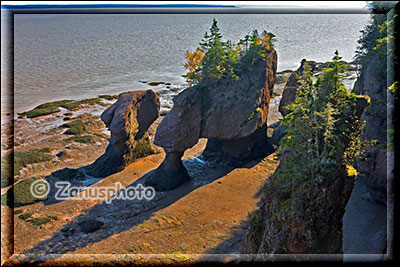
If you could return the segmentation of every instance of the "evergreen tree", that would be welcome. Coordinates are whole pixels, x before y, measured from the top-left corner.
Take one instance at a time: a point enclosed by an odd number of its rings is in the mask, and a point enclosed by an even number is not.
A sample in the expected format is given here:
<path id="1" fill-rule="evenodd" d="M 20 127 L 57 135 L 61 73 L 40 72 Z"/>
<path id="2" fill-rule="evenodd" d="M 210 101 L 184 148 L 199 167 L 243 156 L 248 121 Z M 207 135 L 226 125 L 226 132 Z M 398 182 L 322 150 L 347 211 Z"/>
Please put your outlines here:
<path id="1" fill-rule="evenodd" d="M 198 48 L 192 53 L 186 50 L 186 57 L 187 61 L 184 66 L 190 71 L 183 77 L 186 77 L 190 85 L 211 86 L 216 85 L 222 82 L 229 83 L 238 80 L 241 74 L 251 71 L 253 66 L 260 60 L 265 60 L 266 53 L 273 48 L 272 42 L 275 35 L 264 30 L 260 36 L 257 30 L 253 30 L 252 35 L 247 35 L 235 45 L 230 41 L 223 41 L 221 32 L 216 20 L 214 19 L 209 33 L 206 32 Z"/>

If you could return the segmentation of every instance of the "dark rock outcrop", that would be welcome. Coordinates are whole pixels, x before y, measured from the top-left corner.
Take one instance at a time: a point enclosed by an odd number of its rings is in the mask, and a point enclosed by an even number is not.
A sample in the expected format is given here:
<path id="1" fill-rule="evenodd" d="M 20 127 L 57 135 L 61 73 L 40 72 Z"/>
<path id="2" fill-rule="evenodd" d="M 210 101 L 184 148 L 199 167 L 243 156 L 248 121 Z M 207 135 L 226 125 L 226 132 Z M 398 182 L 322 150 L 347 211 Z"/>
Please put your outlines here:
<path id="1" fill-rule="evenodd" d="M 155 92 L 151 90 L 145 91 L 133 91 L 120 94 L 118 100 L 101 114 L 101 118 L 111 132 L 110 141 L 105 153 L 92 164 L 86 167 L 86 173 L 95 177 L 104 177 L 121 170 L 129 163 L 138 158 L 146 156 L 157 152 L 157 150 L 151 143 L 147 131 L 151 124 L 156 120 L 159 115 L 160 105 L 159 99 Z"/>
<path id="2" fill-rule="evenodd" d="M 376 144 L 363 147 L 364 151 L 356 161 L 355 165 L 359 174 L 359 178 L 364 182 L 373 198 L 377 201 L 382 203 L 386 203 L 387 195 L 387 121 L 387 88 L 386 81 L 379 81 L 375 74 L 375 67 L 380 59 L 376 55 L 371 58 L 370 63 L 362 73 L 356 82 L 355 87 L 353 91 L 359 92 L 360 94 L 369 96 L 371 100 L 371 105 L 365 111 L 361 119 L 365 122 L 365 126 L 362 132 L 361 141 L 369 141 L 376 140 Z"/>
<path id="3" fill-rule="evenodd" d="M 280 163 L 275 172 L 268 180 L 262 190 L 262 198 L 260 202 L 260 207 L 249 219 L 250 223 L 248 231 L 241 245 L 241 253 L 250 254 L 340 254 L 342 250 L 342 227 L 343 215 L 354 184 L 355 173 L 348 171 L 348 166 L 342 165 L 330 176 L 316 183 L 309 175 L 303 178 L 289 177 L 287 181 L 282 181 L 279 174 L 290 163 L 293 152 L 285 149 L 282 154 Z M 355 107 L 346 119 L 353 123 L 349 118 L 359 119 L 364 109 L 368 104 L 367 98 L 357 96 Z M 347 147 L 349 140 L 343 138 L 345 147 Z"/>
<path id="4" fill-rule="evenodd" d="M 283 91 L 281 100 L 279 104 L 279 111 L 282 115 L 284 117 L 291 112 L 285 109 L 285 107 L 293 103 L 294 100 L 296 96 L 297 90 L 300 86 L 301 85 L 298 79 L 297 80 L 297 75 L 302 76 L 305 68 L 308 68 L 308 71 L 314 71 L 315 67 L 316 67 L 316 63 L 312 61 L 307 61 L 304 58 L 301 62 L 301 66 L 294 72 L 290 75 L 288 80 Z"/>
<path id="5" fill-rule="evenodd" d="M 197 143 L 199 138 L 208 138 L 209 141 L 203 155 L 206 160 L 225 161 L 229 164 L 237 165 L 249 160 L 261 154 L 266 146 L 267 132 L 266 124 L 268 115 L 269 103 L 276 77 L 277 57 L 276 51 L 272 50 L 266 56 L 265 60 L 261 60 L 256 64 L 251 72 L 242 75 L 238 81 L 228 84 L 219 84 L 214 87 L 201 87 L 197 86 L 188 88 L 174 98 L 174 107 L 165 117 L 157 129 L 155 137 L 154 144 L 163 147 L 167 155 L 165 160 L 154 174 L 148 176 L 145 183 L 154 187 L 158 190 L 171 190 L 182 184 L 171 180 L 176 179 L 183 182 L 188 180 L 187 172 L 184 168 L 179 155 L 183 155 L 184 151 Z M 160 170 L 175 170 L 172 172 Z M 171 152 L 175 156 L 169 156 Z M 179 173 L 174 171 L 179 169 Z"/>

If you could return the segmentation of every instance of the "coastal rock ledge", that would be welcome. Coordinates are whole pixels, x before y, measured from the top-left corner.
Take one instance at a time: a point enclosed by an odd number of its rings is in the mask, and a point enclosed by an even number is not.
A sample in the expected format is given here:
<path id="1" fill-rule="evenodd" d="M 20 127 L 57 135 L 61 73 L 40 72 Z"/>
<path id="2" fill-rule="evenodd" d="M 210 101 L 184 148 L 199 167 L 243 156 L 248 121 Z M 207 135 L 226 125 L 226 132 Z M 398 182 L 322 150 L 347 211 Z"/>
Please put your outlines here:
<path id="1" fill-rule="evenodd" d="M 155 136 L 154 144 L 163 147 L 166 153 L 165 160 L 156 170 L 148 174 L 145 182 L 147 186 L 152 186 L 157 190 L 162 191 L 171 190 L 190 180 L 189 176 L 181 160 L 184 152 L 195 145 L 200 138 L 208 138 L 208 142 L 202 157 L 207 161 L 225 162 L 230 165 L 239 166 L 264 154 L 266 150 L 267 136 L 267 120 L 269 108 L 269 104 L 276 78 L 277 58 L 276 50 L 271 50 L 264 59 L 255 64 L 251 71 L 240 76 L 239 80 L 232 83 L 220 83 L 213 86 L 194 86 L 186 89 L 174 98 L 174 105 L 171 111 L 167 114 L 158 127 Z"/>
<path id="2" fill-rule="evenodd" d="M 109 144 L 104 154 L 97 159 L 94 163 L 86 167 L 86 173 L 94 177 L 104 177 L 119 171 L 123 169 L 127 164 L 138 158 L 146 156 L 158 152 L 156 148 L 152 145 L 147 131 L 151 124 L 159 117 L 160 103 L 158 96 L 154 91 L 150 90 L 144 91 L 136 91 L 126 92 L 119 95 L 118 100 L 101 114 L 101 119 L 109 129 L 111 133 Z"/>

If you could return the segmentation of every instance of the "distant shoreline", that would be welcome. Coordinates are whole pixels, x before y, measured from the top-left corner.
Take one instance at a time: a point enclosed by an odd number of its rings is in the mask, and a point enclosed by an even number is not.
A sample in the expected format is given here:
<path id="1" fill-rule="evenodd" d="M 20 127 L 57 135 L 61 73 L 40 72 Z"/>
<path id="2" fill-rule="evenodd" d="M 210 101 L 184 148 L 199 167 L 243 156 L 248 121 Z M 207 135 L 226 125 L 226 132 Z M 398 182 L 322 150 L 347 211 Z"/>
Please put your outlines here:
<path id="1" fill-rule="evenodd" d="M 186 84 L 173 84 L 168 82 L 160 81 L 144 81 L 140 80 L 136 82 L 142 83 L 147 88 L 134 88 L 130 89 L 126 88 L 122 88 L 114 90 L 114 91 L 119 93 L 109 94 L 102 94 L 104 91 L 93 91 L 93 94 L 88 94 L 83 97 L 75 98 L 54 98 L 50 100 L 39 103 L 35 105 L 31 105 L 31 107 L 15 109 L 14 106 L 14 119 L 18 118 L 18 114 L 25 113 L 31 111 L 37 107 L 46 104 L 59 101 L 67 101 L 69 100 L 77 102 L 87 99 L 98 98 L 102 95 L 104 96 L 115 96 L 123 92 L 127 91 L 131 91 L 146 90 L 151 89 L 160 94 L 160 99 L 166 102 L 161 104 L 161 111 L 166 110 L 172 108 L 172 97 L 189 86 Z M 283 77 L 287 77 L 295 70 L 287 69 L 288 70 L 277 71 L 277 84 L 286 80 L 280 80 L 279 76 Z M 12 114 L 13 110 L 11 110 L 4 114 L 2 112 L 2 118 L 5 117 L 9 119 Z M 352 61 L 348 62 L 344 61 L 345 63 L 351 65 L 353 69 L 356 64 Z M 319 64 L 324 65 L 328 62 L 317 62 Z"/>

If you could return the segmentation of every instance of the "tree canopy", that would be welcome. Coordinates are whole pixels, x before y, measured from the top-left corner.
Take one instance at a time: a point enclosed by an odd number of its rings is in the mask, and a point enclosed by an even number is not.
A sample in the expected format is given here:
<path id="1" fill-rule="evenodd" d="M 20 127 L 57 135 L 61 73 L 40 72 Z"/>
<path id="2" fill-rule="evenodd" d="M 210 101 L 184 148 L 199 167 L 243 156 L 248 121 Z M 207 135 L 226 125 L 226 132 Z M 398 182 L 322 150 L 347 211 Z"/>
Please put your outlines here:
<path id="1" fill-rule="evenodd" d="M 267 53 L 273 49 L 273 43 L 275 35 L 264 30 L 260 35 L 257 30 L 253 30 L 252 34 L 248 34 L 236 44 L 230 41 L 224 41 L 218 25 L 217 20 L 213 19 L 213 22 L 210 28 L 210 33 L 206 32 L 203 38 L 194 52 L 186 51 L 186 61 L 184 65 L 189 71 L 184 76 L 190 85 L 209 85 L 221 82 L 232 82 L 238 80 L 243 73 L 250 71 L 255 64 L 260 60 L 264 60 Z"/>

